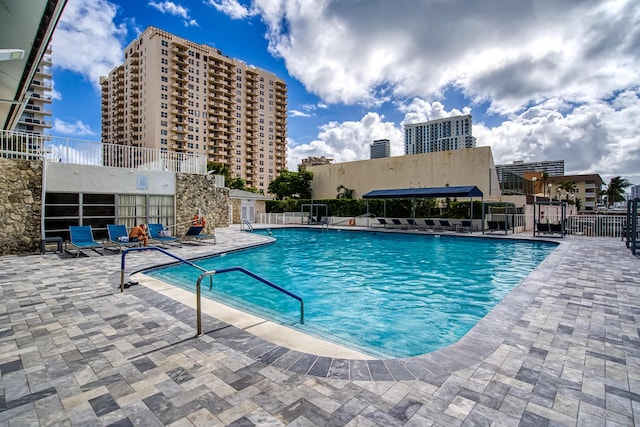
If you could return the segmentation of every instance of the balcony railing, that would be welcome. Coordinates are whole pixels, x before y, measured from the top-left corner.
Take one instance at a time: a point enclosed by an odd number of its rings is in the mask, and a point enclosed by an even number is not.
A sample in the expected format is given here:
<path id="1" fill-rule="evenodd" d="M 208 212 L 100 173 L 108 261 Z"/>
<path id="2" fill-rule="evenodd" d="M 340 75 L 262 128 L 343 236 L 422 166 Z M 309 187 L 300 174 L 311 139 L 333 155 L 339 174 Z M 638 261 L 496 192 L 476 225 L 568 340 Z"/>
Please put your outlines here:
<path id="1" fill-rule="evenodd" d="M 4 131 L 0 131 L 0 157 L 4 158 L 33 160 L 44 158 L 49 161 L 73 164 L 79 164 L 156 171 L 176 172 L 206 175 L 206 156 L 186 153 L 169 152 L 153 149 L 115 144 L 104 144 L 99 142 L 78 140 L 54 136 Z"/>

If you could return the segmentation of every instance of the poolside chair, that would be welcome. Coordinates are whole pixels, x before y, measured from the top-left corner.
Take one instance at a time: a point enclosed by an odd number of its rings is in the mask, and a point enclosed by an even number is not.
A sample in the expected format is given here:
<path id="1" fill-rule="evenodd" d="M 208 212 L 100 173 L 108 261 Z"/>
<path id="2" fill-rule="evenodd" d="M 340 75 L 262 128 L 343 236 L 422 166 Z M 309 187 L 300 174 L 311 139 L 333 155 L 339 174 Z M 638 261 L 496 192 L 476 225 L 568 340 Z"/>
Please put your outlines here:
<path id="1" fill-rule="evenodd" d="M 161 224 L 147 224 L 149 232 L 149 237 L 151 242 L 157 242 L 161 244 L 163 248 L 166 248 L 165 244 L 176 244 L 181 247 L 182 247 L 181 239 L 172 236 L 168 236 L 164 234 L 164 226 Z"/>
<path id="2" fill-rule="evenodd" d="M 103 247 L 110 250 L 115 246 L 121 253 L 123 247 L 125 248 L 141 246 L 141 242 L 133 242 L 129 241 L 126 225 L 122 224 L 107 224 L 107 228 L 109 239 L 108 243 Z"/>
<path id="3" fill-rule="evenodd" d="M 433 220 L 429 219 L 425 219 L 425 224 L 427 229 L 429 229 L 434 230 L 436 226 L 435 222 Z"/>
<path id="4" fill-rule="evenodd" d="M 86 249 L 90 249 L 95 251 L 98 253 L 96 249 L 99 248 L 103 249 L 101 255 L 104 255 L 104 245 L 94 240 L 91 226 L 69 226 L 70 240 L 70 245 L 76 248 L 77 252 L 76 257 L 79 257 L 81 251 Z"/>
<path id="5" fill-rule="evenodd" d="M 461 222 L 457 227 L 456 231 L 461 232 L 471 232 L 473 231 L 472 226 L 472 221 L 470 220 L 461 220 Z"/>
<path id="6" fill-rule="evenodd" d="M 182 238 L 183 241 L 188 240 L 193 240 L 198 242 L 200 245 L 202 241 L 209 240 L 213 240 L 213 244 L 217 244 L 215 234 L 210 235 L 206 234 L 202 234 L 203 226 L 191 226 Z"/>
<path id="7" fill-rule="evenodd" d="M 408 225 L 402 223 L 399 219 L 395 218 L 391 220 L 392 222 L 392 227 L 397 228 L 408 228 Z"/>
<path id="8" fill-rule="evenodd" d="M 418 230 L 420 227 L 417 223 L 415 219 L 411 218 L 407 218 L 408 228 Z"/>
<path id="9" fill-rule="evenodd" d="M 435 232 L 436 230 L 436 228 L 441 231 L 451 231 L 455 230 L 455 227 L 451 225 L 449 221 L 447 220 L 439 220 L 439 225 L 437 225 L 434 229 Z"/>
<path id="10" fill-rule="evenodd" d="M 379 224 L 385 228 L 387 228 L 387 227 L 392 225 L 385 220 L 387 219 L 381 218 L 377 218 Z"/>

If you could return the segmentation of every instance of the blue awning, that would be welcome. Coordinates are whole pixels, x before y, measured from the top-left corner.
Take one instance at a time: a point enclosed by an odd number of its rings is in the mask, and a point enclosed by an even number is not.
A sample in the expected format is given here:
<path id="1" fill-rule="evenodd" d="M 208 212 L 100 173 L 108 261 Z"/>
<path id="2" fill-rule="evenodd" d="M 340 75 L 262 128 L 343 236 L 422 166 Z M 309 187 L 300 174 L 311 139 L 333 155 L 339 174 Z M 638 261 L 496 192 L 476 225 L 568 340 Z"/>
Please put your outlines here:
<path id="1" fill-rule="evenodd" d="M 362 198 L 367 199 L 385 199 L 389 198 L 402 199 L 431 198 L 462 197 L 483 197 L 482 191 L 476 186 L 451 186 L 449 187 L 415 188 L 399 189 L 373 190 L 363 195 Z"/>

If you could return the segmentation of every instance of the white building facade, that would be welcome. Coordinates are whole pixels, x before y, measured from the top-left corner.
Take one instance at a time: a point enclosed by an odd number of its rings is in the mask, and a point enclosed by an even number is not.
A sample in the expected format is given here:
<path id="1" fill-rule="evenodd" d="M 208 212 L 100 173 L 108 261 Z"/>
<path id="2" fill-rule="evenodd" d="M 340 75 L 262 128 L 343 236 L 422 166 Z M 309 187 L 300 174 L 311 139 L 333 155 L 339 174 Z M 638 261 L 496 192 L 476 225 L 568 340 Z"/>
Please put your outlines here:
<path id="1" fill-rule="evenodd" d="M 475 148 L 476 144 L 476 140 L 472 135 L 472 115 L 463 115 L 433 120 L 427 122 L 404 124 L 404 137 L 405 155 L 409 155 L 462 149 L 469 148 Z"/>

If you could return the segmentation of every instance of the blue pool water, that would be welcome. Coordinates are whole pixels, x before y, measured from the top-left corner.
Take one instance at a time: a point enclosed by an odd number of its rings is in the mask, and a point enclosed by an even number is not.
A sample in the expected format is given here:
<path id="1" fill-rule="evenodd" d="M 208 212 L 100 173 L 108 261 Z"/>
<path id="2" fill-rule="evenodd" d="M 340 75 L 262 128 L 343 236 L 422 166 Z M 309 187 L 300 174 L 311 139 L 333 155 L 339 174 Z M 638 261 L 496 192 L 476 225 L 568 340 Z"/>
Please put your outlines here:
<path id="1" fill-rule="evenodd" d="M 208 270 L 237 266 L 243 267 L 303 298 L 305 306 L 305 324 L 299 324 L 300 303 L 239 272 L 214 275 L 213 291 L 209 292 L 208 279 L 203 281 L 203 296 L 208 297 L 377 357 L 405 357 L 424 354 L 456 342 L 496 305 L 511 290 L 537 266 L 557 245 L 551 243 L 447 236 L 362 232 L 289 228 L 270 230 L 277 243 L 194 262 Z M 200 271 L 186 265 L 160 268 L 147 272 L 150 276 L 193 291 Z"/>

